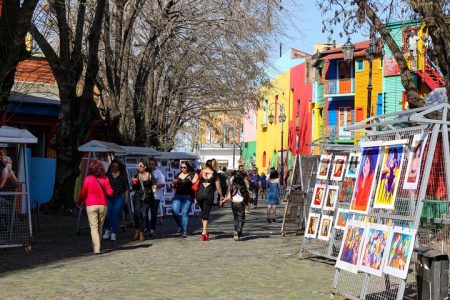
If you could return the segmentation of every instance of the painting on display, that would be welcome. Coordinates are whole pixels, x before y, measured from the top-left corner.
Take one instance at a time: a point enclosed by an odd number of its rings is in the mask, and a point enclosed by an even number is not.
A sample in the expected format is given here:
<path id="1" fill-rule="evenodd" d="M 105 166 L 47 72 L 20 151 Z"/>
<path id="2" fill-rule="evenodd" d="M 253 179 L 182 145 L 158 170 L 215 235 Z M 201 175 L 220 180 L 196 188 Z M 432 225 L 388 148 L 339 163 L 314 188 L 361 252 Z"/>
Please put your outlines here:
<path id="1" fill-rule="evenodd" d="M 357 178 L 357 173 L 361 159 L 361 153 L 352 153 L 349 155 L 348 166 L 346 172 L 345 177 L 350 178 Z"/>
<path id="2" fill-rule="evenodd" d="M 404 146 L 400 145 L 394 146 L 386 146 L 385 148 L 381 166 L 381 170 L 380 175 L 378 180 L 377 189 L 375 196 L 374 204 L 374 208 L 394 209 L 395 201 L 400 179 L 400 174 L 402 169 L 404 158 Z"/>
<path id="3" fill-rule="evenodd" d="M 0 177 L 0 190 L 7 191 L 13 191 L 17 189 L 20 185 L 19 180 L 19 154 L 17 150 L 17 147 L 13 146 L 8 148 L 0 147 Z M 88 164 L 89 166 L 89 162 L 87 159 L 85 165 L 85 170 L 83 174 L 87 174 Z M 108 167 L 108 161 L 100 161 L 106 166 L 106 170 Z"/>
<path id="4" fill-rule="evenodd" d="M 171 160 L 170 166 L 171 170 L 176 171 L 178 171 L 180 168 L 180 161 L 178 160 Z"/>
<path id="5" fill-rule="evenodd" d="M 381 276 L 382 274 L 384 262 L 387 255 L 387 244 L 389 236 L 389 227 L 385 225 L 377 224 L 371 224 L 367 230 L 366 236 L 363 244 L 361 257 L 359 269 L 364 272 L 378 276 Z"/>
<path id="6" fill-rule="evenodd" d="M 168 181 L 172 181 L 174 178 L 174 172 L 170 171 L 167 171 L 166 176 L 166 180 Z"/>
<path id="7" fill-rule="evenodd" d="M 336 229 L 345 230 L 345 227 L 349 217 L 350 216 L 349 211 L 350 210 L 346 209 L 339 208 L 336 215 L 335 228 Z"/>
<path id="8" fill-rule="evenodd" d="M 308 217 L 308 223 L 307 221 L 306 231 L 304 235 L 305 237 L 310 238 L 316 238 L 319 224 L 320 216 L 320 214 L 312 213 L 310 213 Z"/>
<path id="9" fill-rule="evenodd" d="M 334 186 L 336 185 L 330 186 L 330 184 L 327 188 L 325 195 L 323 207 L 323 210 L 334 211 L 336 205 L 339 188 L 339 186 Z"/>
<path id="10" fill-rule="evenodd" d="M 347 159 L 347 157 L 345 156 L 337 156 L 339 155 L 335 156 L 332 170 L 330 180 L 342 181 L 345 171 L 345 166 Z"/>
<path id="11" fill-rule="evenodd" d="M 411 144 L 411 150 L 408 157 L 408 163 L 406 171 L 405 179 L 404 180 L 403 189 L 414 190 L 412 189 L 417 189 L 418 183 L 420 176 L 421 165 L 426 143 L 428 138 L 428 134 L 417 134 L 413 136 L 412 146 Z"/>
<path id="12" fill-rule="evenodd" d="M 173 191 L 172 184 L 170 183 L 166 183 L 165 191 L 165 195 L 173 195 Z"/>
<path id="13" fill-rule="evenodd" d="M 354 181 L 351 179 L 344 179 L 341 185 L 340 190 L 338 196 L 338 202 L 343 203 L 350 203 L 353 193 Z"/>
<path id="14" fill-rule="evenodd" d="M 318 233 L 318 239 L 327 241 L 329 240 L 333 222 L 333 216 L 323 215 L 322 216 Z"/>
<path id="15" fill-rule="evenodd" d="M 396 226 L 391 233 L 387 247 L 388 251 L 386 260 L 384 265 L 383 272 L 390 275 L 395 276 L 399 278 L 406 279 L 411 258 L 413 252 L 414 242 L 416 230 L 412 229 L 404 228 Z"/>
<path id="16" fill-rule="evenodd" d="M 332 155 L 321 155 L 320 158 L 320 162 L 316 179 L 324 179 L 324 180 L 328 179 L 328 176 L 331 165 Z"/>
<path id="17" fill-rule="evenodd" d="M 363 243 L 366 229 L 364 223 L 352 220 L 349 220 L 345 228 L 340 250 L 336 263 L 336 267 L 353 273 L 357 273 L 358 269 L 358 265 L 359 257 Z"/>
<path id="18" fill-rule="evenodd" d="M 360 165 L 358 171 L 358 175 L 355 183 L 351 202 L 350 207 L 351 212 L 367 214 L 369 209 L 370 200 L 373 194 L 376 178 L 376 174 L 379 162 L 380 146 L 375 146 L 373 147 L 369 147 L 363 148 L 362 156 Z"/>
<path id="19" fill-rule="evenodd" d="M 324 198 L 325 198 L 326 185 L 322 184 L 316 184 L 314 189 L 313 196 L 311 202 L 311 207 L 316 208 L 322 208 Z"/>
<path id="20" fill-rule="evenodd" d="M 165 168 L 169 167 L 168 166 L 168 161 L 166 160 L 161 160 L 160 163 L 160 167 Z"/>

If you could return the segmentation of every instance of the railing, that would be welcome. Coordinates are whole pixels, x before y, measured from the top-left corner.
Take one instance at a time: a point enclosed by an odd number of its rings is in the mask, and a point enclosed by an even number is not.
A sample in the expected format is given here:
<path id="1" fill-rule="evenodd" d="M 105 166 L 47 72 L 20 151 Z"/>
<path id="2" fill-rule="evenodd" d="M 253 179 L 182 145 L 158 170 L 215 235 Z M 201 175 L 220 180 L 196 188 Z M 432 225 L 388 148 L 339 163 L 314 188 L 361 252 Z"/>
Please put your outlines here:
<path id="1" fill-rule="evenodd" d="M 347 140 L 352 139 L 354 138 L 353 133 L 354 132 L 345 131 L 341 134 L 339 134 L 339 130 L 337 125 L 328 125 L 328 136 L 330 139 L 339 140 Z"/>
<path id="2" fill-rule="evenodd" d="M 348 78 L 346 79 L 345 79 L 326 80 L 325 89 L 326 93 L 331 95 L 348 94 L 354 93 L 354 82 L 353 78 Z"/>

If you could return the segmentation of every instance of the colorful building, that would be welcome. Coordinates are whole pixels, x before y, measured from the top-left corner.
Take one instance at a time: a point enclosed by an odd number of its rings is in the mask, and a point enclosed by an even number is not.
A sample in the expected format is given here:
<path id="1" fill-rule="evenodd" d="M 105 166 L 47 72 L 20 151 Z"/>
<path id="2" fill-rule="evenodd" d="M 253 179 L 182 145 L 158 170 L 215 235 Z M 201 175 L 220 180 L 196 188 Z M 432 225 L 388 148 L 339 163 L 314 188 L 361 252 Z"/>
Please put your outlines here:
<path id="1" fill-rule="evenodd" d="M 257 118 L 257 111 L 253 109 L 249 109 L 244 113 L 243 130 L 243 141 L 241 145 L 242 149 L 242 163 L 246 169 L 250 169 L 254 165 L 256 165 L 256 140 Z"/>

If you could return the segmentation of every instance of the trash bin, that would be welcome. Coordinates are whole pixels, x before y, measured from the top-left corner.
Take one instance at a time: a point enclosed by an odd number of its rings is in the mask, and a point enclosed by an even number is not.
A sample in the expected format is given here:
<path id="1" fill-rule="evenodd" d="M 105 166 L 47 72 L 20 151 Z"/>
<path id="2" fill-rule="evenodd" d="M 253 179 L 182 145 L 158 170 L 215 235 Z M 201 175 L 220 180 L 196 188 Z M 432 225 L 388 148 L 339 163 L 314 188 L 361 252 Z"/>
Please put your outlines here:
<path id="1" fill-rule="evenodd" d="M 417 255 L 416 270 L 417 292 L 417 300 L 435 300 L 448 299 L 448 284 L 449 280 L 448 276 L 449 266 L 449 260 L 448 255 L 431 249 L 423 248 L 416 248 Z"/>

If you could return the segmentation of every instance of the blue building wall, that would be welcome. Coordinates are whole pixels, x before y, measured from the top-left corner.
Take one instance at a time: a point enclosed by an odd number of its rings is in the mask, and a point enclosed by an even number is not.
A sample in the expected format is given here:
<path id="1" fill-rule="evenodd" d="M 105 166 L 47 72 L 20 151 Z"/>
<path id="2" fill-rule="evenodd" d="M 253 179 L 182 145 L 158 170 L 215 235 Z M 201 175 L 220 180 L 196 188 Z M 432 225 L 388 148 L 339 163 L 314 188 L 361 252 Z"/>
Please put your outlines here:
<path id="1" fill-rule="evenodd" d="M 326 80 L 333 80 L 337 79 L 338 72 L 337 65 L 337 61 L 335 60 L 330 60 L 329 63 L 328 67 L 327 72 Z"/>
<path id="2" fill-rule="evenodd" d="M 337 117 L 338 119 L 337 112 L 340 106 L 348 106 L 354 108 L 354 103 L 353 99 L 349 99 L 348 97 L 341 97 L 343 98 L 338 98 L 340 100 L 335 100 L 336 98 L 335 98 L 331 101 L 329 101 L 328 110 L 328 125 L 337 125 Z"/>

